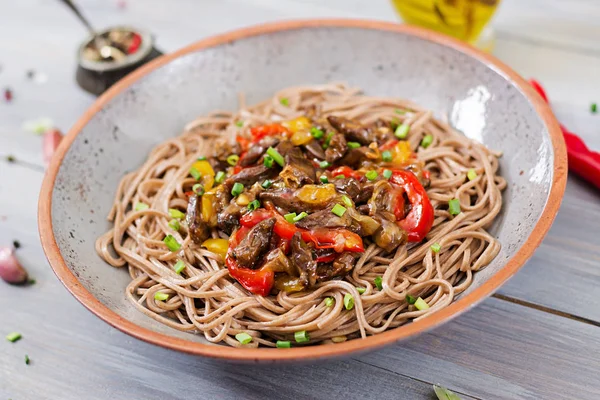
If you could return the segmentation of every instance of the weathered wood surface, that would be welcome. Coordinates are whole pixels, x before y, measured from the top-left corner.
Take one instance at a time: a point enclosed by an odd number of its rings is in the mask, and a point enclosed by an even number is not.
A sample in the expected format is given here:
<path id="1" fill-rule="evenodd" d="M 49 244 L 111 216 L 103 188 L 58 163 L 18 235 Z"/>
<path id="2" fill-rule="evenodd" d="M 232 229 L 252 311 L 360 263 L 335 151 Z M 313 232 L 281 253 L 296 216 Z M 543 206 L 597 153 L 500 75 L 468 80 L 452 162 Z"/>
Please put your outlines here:
<path id="1" fill-rule="evenodd" d="M 221 364 L 151 346 L 126 336 L 98 320 L 71 297 L 53 275 L 40 248 L 36 223 L 37 196 L 42 177 L 41 138 L 22 131 L 23 121 L 49 116 L 65 131 L 95 99 L 77 88 L 74 81 L 74 50 L 85 31 L 58 1 L 23 0 L 0 5 L 0 88 L 10 86 L 16 95 L 13 103 L 0 105 L 0 245 L 18 239 L 23 246 L 19 255 L 38 283 L 30 288 L 17 288 L 0 284 L 0 337 L 15 329 L 25 336 L 19 343 L 0 342 L 0 398 L 24 399 L 191 398 L 350 398 L 433 399 L 431 383 L 440 383 L 460 393 L 463 398 L 496 399 L 596 399 L 600 397 L 600 246 L 597 237 L 600 220 L 600 194 L 575 177 L 569 181 L 563 206 L 549 235 L 530 262 L 493 298 L 447 325 L 408 342 L 347 360 L 312 365 L 253 368 Z M 495 54 L 526 77 L 536 77 L 546 86 L 559 118 L 593 147 L 600 148 L 599 116 L 588 113 L 590 101 L 600 101 L 600 7 L 592 0 L 504 0 L 494 22 L 498 35 Z M 388 1 L 336 0 L 250 0 L 194 1 L 129 0 L 125 9 L 118 8 L 117 1 L 83 0 L 79 2 L 96 25 L 127 23 L 149 29 L 157 35 L 159 48 L 170 51 L 205 36 L 238 27 L 285 18 L 332 17 L 369 18 L 393 21 L 397 19 Z M 47 74 L 48 82 L 39 85 L 25 78 L 28 68 Z M 3 160 L 8 153 L 20 160 L 12 165 Z M 22 361 L 26 353 L 33 359 L 29 367 Z"/>

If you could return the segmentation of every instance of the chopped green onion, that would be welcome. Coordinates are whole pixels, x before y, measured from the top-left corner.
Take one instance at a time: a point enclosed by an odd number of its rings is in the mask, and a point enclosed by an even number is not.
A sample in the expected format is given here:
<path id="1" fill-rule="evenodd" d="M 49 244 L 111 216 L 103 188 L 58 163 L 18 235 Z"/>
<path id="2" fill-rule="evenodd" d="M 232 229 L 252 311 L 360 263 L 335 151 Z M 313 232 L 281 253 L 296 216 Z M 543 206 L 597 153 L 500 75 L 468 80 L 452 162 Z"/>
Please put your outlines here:
<path id="1" fill-rule="evenodd" d="M 329 147 L 330 143 L 331 140 L 334 135 L 334 132 L 330 132 L 327 136 L 323 145 L 322 146 L 323 149 L 327 149 Z"/>
<path id="2" fill-rule="evenodd" d="M 353 149 L 361 147 L 361 144 L 357 142 L 347 142 L 347 144 L 348 148 Z"/>
<path id="3" fill-rule="evenodd" d="M 307 216 L 308 216 L 308 213 L 307 213 L 303 211 L 304 212 L 302 212 L 293 218 L 293 222 L 298 222 Z"/>
<path id="4" fill-rule="evenodd" d="M 172 218 L 181 219 L 185 218 L 185 214 L 179 210 L 170 208 L 169 211 L 168 209 L 169 214 Z"/>
<path id="5" fill-rule="evenodd" d="M 392 171 L 387 169 L 386 168 L 383 172 L 383 174 L 384 178 L 389 180 L 390 179 L 392 175 Z"/>
<path id="6" fill-rule="evenodd" d="M 598 112 L 598 107 L 596 103 L 592 103 L 590 107 L 590 108 L 591 113 L 595 113 L 594 114 Z"/>
<path id="7" fill-rule="evenodd" d="M 173 268 L 174 270 L 177 274 L 181 274 L 181 273 L 185 268 L 186 267 L 183 261 L 182 260 L 178 260 L 174 266 Z"/>
<path id="8" fill-rule="evenodd" d="M 252 336 L 244 332 L 242 332 L 235 335 L 236 340 L 242 344 L 247 344 L 251 342 L 252 340 Z"/>
<path id="9" fill-rule="evenodd" d="M 24 358 L 25 364 L 28 365 L 29 365 L 31 361 L 28 355 L 26 354 Z"/>
<path id="10" fill-rule="evenodd" d="M 218 171 L 214 179 L 216 183 L 222 183 L 225 179 L 226 175 L 225 172 L 221 171 Z"/>
<path id="11" fill-rule="evenodd" d="M 135 211 L 141 211 L 145 210 L 149 208 L 149 205 L 146 204 L 142 202 L 138 202 L 135 206 Z"/>
<path id="12" fill-rule="evenodd" d="M 169 250 L 173 252 L 177 251 L 181 248 L 181 244 L 176 240 L 176 238 L 169 234 L 163 239 L 163 241 L 166 245 Z"/>
<path id="13" fill-rule="evenodd" d="M 22 336 L 20 333 L 16 332 L 11 332 L 13 333 L 9 333 L 6 337 L 7 340 L 14 343 L 22 338 Z"/>
<path id="14" fill-rule="evenodd" d="M 433 136 L 429 134 L 424 136 L 421 142 L 421 146 L 424 148 L 426 148 L 430 146 L 432 144 L 433 140 Z"/>
<path id="15" fill-rule="evenodd" d="M 289 214 L 285 214 L 284 217 L 285 218 L 287 222 L 292 223 L 294 222 L 294 218 L 296 218 L 297 214 L 295 213 L 287 213 Z"/>
<path id="16" fill-rule="evenodd" d="M 272 182 L 268 179 L 264 181 L 261 185 L 262 187 L 266 189 L 270 187 L 272 184 Z"/>
<path id="17" fill-rule="evenodd" d="M 269 147 L 267 150 L 267 154 L 272 157 L 274 161 L 282 167 L 283 167 L 285 163 L 284 160 L 283 156 L 274 148 L 273 147 Z"/>
<path id="18" fill-rule="evenodd" d="M 428 304 L 420 297 L 415 301 L 414 306 L 419 310 L 426 310 L 430 308 Z"/>
<path id="19" fill-rule="evenodd" d="M 302 343 L 307 342 L 310 340 L 309 335 L 304 329 L 303 331 L 299 331 L 294 333 L 294 337 L 296 342 L 298 343 Z"/>
<path id="20" fill-rule="evenodd" d="M 198 161 L 202 161 L 207 160 L 207 157 L 205 156 L 200 156 L 202 157 L 198 157 L 197 160 Z"/>
<path id="21" fill-rule="evenodd" d="M 344 296 L 343 302 L 346 309 L 349 310 L 353 309 L 354 305 L 354 298 L 350 293 L 346 293 Z"/>
<path id="22" fill-rule="evenodd" d="M 410 126 L 406 124 L 400 124 L 396 129 L 394 133 L 397 138 L 402 139 L 406 138 L 409 132 L 410 128 Z"/>
<path id="23" fill-rule="evenodd" d="M 204 189 L 203 185 L 198 183 L 193 185 L 192 190 L 193 192 L 200 196 L 204 194 Z"/>
<path id="24" fill-rule="evenodd" d="M 430 246 L 431 250 L 435 253 L 438 253 L 441 249 L 441 245 L 438 243 L 434 243 L 434 244 Z"/>
<path id="25" fill-rule="evenodd" d="M 329 182 L 327 176 L 323 175 L 321 176 L 320 177 L 320 181 L 324 184 L 330 183 Z"/>
<path id="26" fill-rule="evenodd" d="M 274 160 L 271 156 L 267 155 L 266 155 L 263 160 L 263 163 L 267 168 L 271 168 L 273 166 Z"/>
<path id="27" fill-rule="evenodd" d="M 160 301 L 164 301 L 168 300 L 169 296 L 170 295 L 160 292 L 156 292 L 154 296 L 154 299 Z"/>
<path id="28" fill-rule="evenodd" d="M 356 287 L 356 291 L 357 290 L 359 294 L 364 294 L 366 290 L 366 288 L 360 287 Z"/>
<path id="29" fill-rule="evenodd" d="M 379 290 L 381 290 L 383 289 L 382 282 L 383 280 L 381 276 L 377 276 L 374 280 L 374 283 Z"/>
<path id="30" fill-rule="evenodd" d="M 330 307 L 334 305 L 335 301 L 333 297 L 327 297 L 324 302 L 326 307 Z"/>
<path id="31" fill-rule="evenodd" d="M 396 109 L 395 110 L 396 113 L 401 115 L 406 113 L 406 110 Z"/>
<path id="32" fill-rule="evenodd" d="M 461 213 L 461 210 L 460 203 L 458 199 L 450 199 L 448 203 L 448 212 L 452 215 L 457 215 Z"/>
<path id="33" fill-rule="evenodd" d="M 172 229 L 179 232 L 180 226 L 179 220 L 175 219 L 173 219 L 169 221 L 168 226 Z"/>
<path id="34" fill-rule="evenodd" d="M 238 182 L 236 182 L 233 186 L 231 192 L 232 196 L 236 197 L 237 196 L 241 194 L 244 190 L 244 185 Z"/>
<path id="35" fill-rule="evenodd" d="M 347 195 L 343 195 L 342 198 L 342 200 L 347 207 L 351 207 L 353 206 L 353 202 L 352 201 Z"/>
<path id="36" fill-rule="evenodd" d="M 311 135 L 316 139 L 320 139 L 323 137 L 324 133 L 322 130 L 315 127 L 312 127 L 310 130 Z"/>
<path id="37" fill-rule="evenodd" d="M 289 99 L 287 98 L 281 98 L 280 101 L 281 104 L 287 107 L 288 105 L 289 107 Z"/>
<path id="38" fill-rule="evenodd" d="M 322 161 L 319 163 L 319 167 L 323 169 L 330 167 L 332 165 L 328 162 L 326 161 Z"/>
<path id="39" fill-rule="evenodd" d="M 406 296 L 406 300 L 408 304 L 415 304 L 415 303 L 417 299 L 417 298 L 414 297 L 408 294 Z"/>
<path id="40" fill-rule="evenodd" d="M 433 385 L 434 391 L 438 400 L 461 400 L 461 398 L 453 392 L 445 388 L 435 385 Z"/>
<path id="41" fill-rule="evenodd" d="M 238 120 L 240 121 L 236 121 L 235 124 L 238 127 L 242 127 L 244 123 L 242 120 Z"/>
<path id="42" fill-rule="evenodd" d="M 247 205 L 248 209 L 252 211 L 257 209 L 260 208 L 260 201 L 255 199 Z"/>
<path id="43" fill-rule="evenodd" d="M 368 180 L 372 181 L 376 179 L 378 175 L 376 171 L 372 170 L 368 172 L 367 172 L 365 176 L 366 176 Z"/>
<path id="44" fill-rule="evenodd" d="M 391 162 L 392 160 L 392 155 L 390 151 L 388 150 L 382 152 L 382 160 L 385 162 Z"/>
<path id="45" fill-rule="evenodd" d="M 278 340 L 276 343 L 276 347 L 279 348 L 290 348 L 291 346 L 291 342 L 289 341 L 282 341 Z"/>
<path id="46" fill-rule="evenodd" d="M 338 217 L 342 217 L 345 213 L 347 209 L 343 206 L 339 204 L 335 204 L 331 211 L 334 214 L 338 216 Z"/>
<path id="47" fill-rule="evenodd" d="M 346 175 L 340 174 L 336 176 L 335 175 L 335 179 L 343 179 L 347 178 L 344 176 Z"/>
<path id="48" fill-rule="evenodd" d="M 201 174 L 195 167 L 191 167 L 189 172 L 190 174 L 195 180 L 199 180 L 201 178 Z"/>
<path id="49" fill-rule="evenodd" d="M 467 173 L 467 178 L 471 181 L 477 178 L 478 176 L 478 175 L 475 170 L 476 169 L 469 169 Z"/>
<path id="50" fill-rule="evenodd" d="M 229 156 L 228 156 L 226 160 L 229 165 L 234 166 L 238 163 L 240 157 L 238 155 L 234 154 L 233 154 Z"/>

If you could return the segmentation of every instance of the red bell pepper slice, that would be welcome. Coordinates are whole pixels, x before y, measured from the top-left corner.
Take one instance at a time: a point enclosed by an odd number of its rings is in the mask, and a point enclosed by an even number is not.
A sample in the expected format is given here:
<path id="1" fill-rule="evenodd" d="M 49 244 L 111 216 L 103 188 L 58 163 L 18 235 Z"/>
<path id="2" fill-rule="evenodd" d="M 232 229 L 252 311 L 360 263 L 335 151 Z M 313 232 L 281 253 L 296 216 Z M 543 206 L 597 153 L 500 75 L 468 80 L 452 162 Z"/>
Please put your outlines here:
<path id="1" fill-rule="evenodd" d="M 250 133 L 253 138 L 251 143 L 255 143 L 267 136 L 284 135 L 289 134 L 289 130 L 282 125 L 278 124 L 267 124 L 269 125 L 264 125 L 251 128 Z"/>
<path id="2" fill-rule="evenodd" d="M 236 135 L 236 142 L 238 142 L 239 143 L 241 148 L 244 153 L 249 149 L 251 143 L 250 139 L 247 138 L 239 135 Z M 243 158 L 243 155 L 242 157 L 239 158 Z"/>
<path id="3" fill-rule="evenodd" d="M 336 168 L 331 171 L 331 174 L 334 178 L 340 175 L 342 175 L 347 178 L 351 177 L 356 179 L 360 179 L 362 177 L 362 173 L 358 172 L 347 166 L 341 166 L 337 168 Z"/>
<path id="4" fill-rule="evenodd" d="M 133 33 L 132 39 L 127 49 L 127 54 L 132 54 L 136 52 L 139 48 L 141 44 L 142 40 L 141 36 L 137 33 Z"/>
<path id="5" fill-rule="evenodd" d="M 412 172 L 401 170 L 392 170 L 392 175 L 389 181 L 394 185 L 400 186 L 406 193 L 411 205 L 411 209 L 406 218 L 398 221 L 398 225 L 408 233 L 408 241 L 413 242 L 418 242 L 422 241 L 431 229 L 434 219 L 434 211 L 430 201 L 425 190 L 417 178 Z"/>
<path id="6" fill-rule="evenodd" d="M 230 238 L 229 250 L 226 257 L 226 263 L 230 276 L 237 280 L 242 286 L 251 292 L 259 295 L 266 296 L 269 294 L 274 283 L 274 273 L 270 268 L 264 267 L 256 270 L 240 267 L 235 259 L 231 255 L 231 250 L 247 235 L 251 228 L 243 226 Z"/>
<path id="7" fill-rule="evenodd" d="M 351 252 L 364 252 L 364 247 L 362 239 L 360 236 L 346 229 L 325 229 L 307 230 L 298 228 L 293 224 L 286 221 L 284 217 L 273 209 L 258 209 L 241 217 L 240 224 L 244 227 L 250 228 L 263 220 L 274 217 L 276 218 L 276 222 L 274 226 L 274 233 L 282 239 L 290 240 L 296 232 L 300 232 L 304 241 L 313 243 L 316 248 L 323 249 L 333 248 L 338 252 L 348 251 Z"/>

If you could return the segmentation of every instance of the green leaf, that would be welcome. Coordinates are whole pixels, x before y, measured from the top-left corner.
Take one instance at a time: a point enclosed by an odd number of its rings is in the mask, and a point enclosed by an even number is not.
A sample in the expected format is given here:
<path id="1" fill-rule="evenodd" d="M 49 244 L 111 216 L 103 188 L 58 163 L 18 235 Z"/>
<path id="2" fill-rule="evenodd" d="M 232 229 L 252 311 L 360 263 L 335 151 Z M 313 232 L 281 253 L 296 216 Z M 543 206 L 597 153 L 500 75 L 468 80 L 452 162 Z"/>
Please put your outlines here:
<path id="1" fill-rule="evenodd" d="M 439 400 L 461 400 L 461 398 L 453 392 L 445 388 L 435 385 L 433 385 L 433 388 L 436 395 Z"/>

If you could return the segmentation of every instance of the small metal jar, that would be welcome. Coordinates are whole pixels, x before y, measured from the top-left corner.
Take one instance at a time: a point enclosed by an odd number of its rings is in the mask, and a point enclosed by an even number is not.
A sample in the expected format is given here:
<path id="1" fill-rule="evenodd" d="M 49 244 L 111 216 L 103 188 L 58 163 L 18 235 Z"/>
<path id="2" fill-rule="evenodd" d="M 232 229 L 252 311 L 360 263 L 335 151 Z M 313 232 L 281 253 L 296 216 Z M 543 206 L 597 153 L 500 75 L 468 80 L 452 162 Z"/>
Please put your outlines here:
<path id="1" fill-rule="evenodd" d="M 116 61 L 97 61 L 88 59 L 84 55 L 84 51 L 91 43 L 94 38 L 91 36 L 83 42 L 79 48 L 77 53 L 78 67 L 76 73 L 76 80 L 80 87 L 88 92 L 96 95 L 100 95 L 116 82 L 137 68 L 144 64 L 163 54 L 154 47 L 154 39 L 149 33 L 127 26 L 116 26 L 98 32 L 98 35 L 103 35 L 115 30 L 122 30 L 137 33 L 141 38 L 141 42 L 139 47 L 134 53 L 126 55 L 124 59 Z"/>

